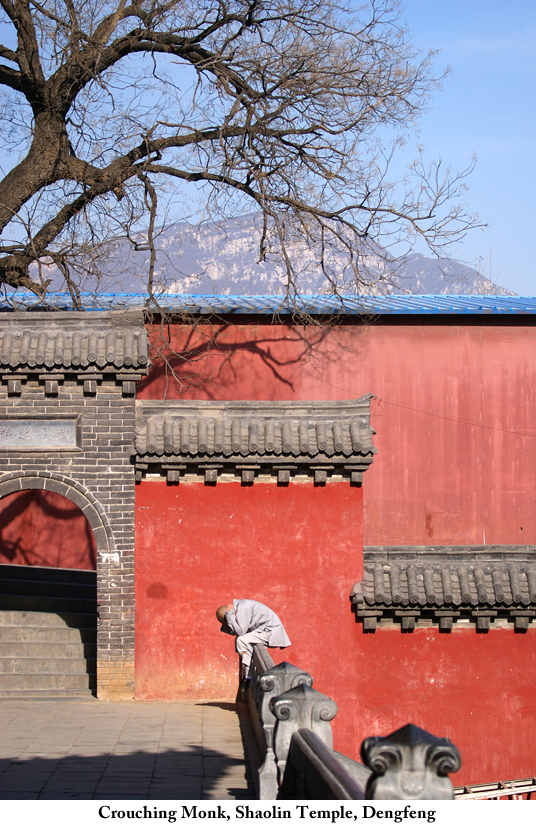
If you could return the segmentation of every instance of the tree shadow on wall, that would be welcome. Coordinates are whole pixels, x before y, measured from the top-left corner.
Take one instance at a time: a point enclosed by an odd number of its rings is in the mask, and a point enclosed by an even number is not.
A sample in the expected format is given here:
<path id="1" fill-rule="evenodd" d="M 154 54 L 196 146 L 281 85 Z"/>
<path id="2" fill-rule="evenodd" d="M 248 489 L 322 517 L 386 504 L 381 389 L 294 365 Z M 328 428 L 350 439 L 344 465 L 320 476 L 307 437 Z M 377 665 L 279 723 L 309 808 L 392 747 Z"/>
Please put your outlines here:
<path id="1" fill-rule="evenodd" d="M 191 746 L 184 750 L 169 749 L 160 753 L 152 753 L 141 750 L 126 754 L 106 753 L 97 755 L 39 756 L 27 759 L 0 758 L 0 800 L 16 799 L 20 800 L 49 799 L 156 800 L 255 799 L 252 783 L 246 788 L 237 786 L 237 777 L 243 769 L 244 761 L 212 749 Z M 183 813 L 179 809 L 177 819 Z"/>
<path id="2" fill-rule="evenodd" d="M 90 526 L 82 511 L 73 503 L 59 494 L 41 490 L 28 490 L 13 494 L 0 501 L 0 560 L 6 560 L 12 563 L 37 566 L 66 567 L 74 566 L 71 558 L 71 564 L 62 564 L 62 558 L 69 560 L 69 552 L 76 552 L 69 547 L 77 543 L 76 554 L 84 559 L 87 569 L 96 569 L 96 542 Z M 61 536 L 68 545 L 66 552 L 59 544 Z"/>
<path id="3" fill-rule="evenodd" d="M 319 318 L 316 322 L 303 323 L 303 319 L 292 317 L 293 325 L 278 325 L 279 335 L 262 333 L 262 325 L 246 332 L 221 319 L 193 319 L 173 336 L 171 325 L 164 324 L 150 330 L 150 350 L 152 366 L 148 376 L 143 378 L 138 387 L 138 396 L 143 398 L 143 391 L 155 387 L 157 395 L 167 398 L 180 397 L 184 392 L 193 391 L 207 399 L 219 398 L 222 386 L 232 385 L 245 367 L 239 360 L 240 353 L 246 354 L 253 374 L 263 367 L 267 369 L 275 387 L 282 385 L 293 392 L 292 371 L 311 362 L 316 369 L 339 358 L 341 350 L 355 350 L 357 333 L 362 332 L 365 323 L 353 324 L 346 319 L 345 339 L 331 334 L 342 325 L 338 318 Z"/>

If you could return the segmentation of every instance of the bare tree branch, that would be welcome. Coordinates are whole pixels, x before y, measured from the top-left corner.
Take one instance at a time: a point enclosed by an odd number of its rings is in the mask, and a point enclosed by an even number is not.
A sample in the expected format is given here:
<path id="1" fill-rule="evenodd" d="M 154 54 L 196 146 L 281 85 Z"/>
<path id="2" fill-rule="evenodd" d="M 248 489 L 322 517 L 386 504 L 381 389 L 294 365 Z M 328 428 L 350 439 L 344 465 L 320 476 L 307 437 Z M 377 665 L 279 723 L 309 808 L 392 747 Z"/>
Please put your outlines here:
<path id="1" fill-rule="evenodd" d="M 0 57 L 9 61 L 17 63 L 17 57 L 15 52 L 8 48 L 0 44 Z"/>
<path id="2" fill-rule="evenodd" d="M 264 215 L 259 257 L 277 254 L 286 265 L 288 294 L 298 289 L 289 237 L 316 248 L 328 288 L 337 291 L 340 255 L 353 272 L 356 291 L 366 284 L 364 251 L 422 238 L 437 253 L 478 223 L 460 204 L 465 173 L 453 174 L 438 164 L 427 169 L 420 161 L 413 170 L 413 183 L 388 179 L 392 148 L 412 130 L 438 80 L 433 74 L 430 56 L 414 52 L 395 0 L 370 0 L 352 15 L 342 0 L 77 0 L 0 0 L 0 21 L 12 35 L 0 49 L 0 73 L 0 90 L 11 96 L 0 113 L 9 146 L 20 154 L 0 183 L 0 282 L 46 294 L 47 278 L 32 279 L 33 267 L 58 266 L 77 306 L 77 257 L 113 239 L 113 226 L 122 237 L 146 239 L 136 245 L 148 251 L 148 295 L 153 298 L 160 207 L 171 211 L 177 187 L 206 198 L 205 214 L 225 216 L 253 207 Z"/>

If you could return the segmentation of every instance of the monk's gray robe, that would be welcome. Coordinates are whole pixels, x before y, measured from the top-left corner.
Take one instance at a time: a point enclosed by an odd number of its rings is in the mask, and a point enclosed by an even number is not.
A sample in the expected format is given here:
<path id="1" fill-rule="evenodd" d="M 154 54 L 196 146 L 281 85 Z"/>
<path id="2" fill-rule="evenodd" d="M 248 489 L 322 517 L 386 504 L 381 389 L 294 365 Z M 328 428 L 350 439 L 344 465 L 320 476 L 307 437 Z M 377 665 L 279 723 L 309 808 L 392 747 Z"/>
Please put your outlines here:
<path id="1" fill-rule="evenodd" d="M 263 635 L 265 644 L 270 647 L 288 647 L 291 643 L 282 623 L 276 613 L 264 604 L 250 599 L 233 599 L 233 605 L 234 609 L 228 610 L 225 616 L 227 624 L 233 635 L 240 637 L 252 632 L 257 631 Z"/>

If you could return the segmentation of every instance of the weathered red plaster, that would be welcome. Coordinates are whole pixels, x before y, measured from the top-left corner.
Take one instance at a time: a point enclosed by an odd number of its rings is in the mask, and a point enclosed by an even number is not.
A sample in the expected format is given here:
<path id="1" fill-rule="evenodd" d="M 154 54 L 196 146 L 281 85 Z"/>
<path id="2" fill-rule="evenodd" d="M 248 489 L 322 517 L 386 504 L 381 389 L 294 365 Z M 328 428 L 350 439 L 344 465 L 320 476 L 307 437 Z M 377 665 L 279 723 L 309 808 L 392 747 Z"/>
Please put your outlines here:
<path id="1" fill-rule="evenodd" d="M 505 628 L 478 635 L 473 628 L 457 628 L 449 635 L 427 628 L 403 635 L 397 628 L 365 635 L 350 610 L 348 596 L 352 584 L 361 577 L 361 492 L 344 485 L 279 487 L 256 483 L 251 489 L 232 484 L 166 486 L 162 483 L 143 482 L 138 491 L 137 554 L 137 686 L 139 698 L 233 696 L 236 690 L 236 663 L 231 640 L 220 634 L 213 615 L 215 607 L 234 595 L 263 599 L 281 614 L 294 644 L 275 658 L 295 662 L 313 674 L 315 688 L 337 700 L 340 710 L 334 722 L 335 748 L 357 757 L 364 736 L 387 733 L 410 721 L 457 743 L 465 762 L 454 784 L 534 775 L 536 651 L 534 629 L 524 635 Z M 208 398 L 230 400 L 337 400 L 373 392 L 372 417 L 378 454 L 363 479 L 365 544 L 536 544 L 536 419 L 534 415 L 536 360 L 536 327 L 495 326 L 459 323 L 371 325 L 330 333 L 265 324 L 171 329 L 171 343 L 180 358 L 167 353 L 183 382 L 177 384 L 158 361 L 139 391 L 139 398 Z"/>
<path id="2" fill-rule="evenodd" d="M 535 414 L 536 327 L 511 327 L 500 320 L 496 326 L 462 324 L 414 324 L 358 326 L 350 331 L 340 327 L 329 334 L 282 325 L 257 324 L 229 326 L 203 325 L 194 332 L 189 328 L 171 327 L 172 346 L 185 357 L 197 358 L 188 364 L 167 353 L 184 383 L 175 381 L 158 360 L 139 390 L 138 398 L 202 398 L 246 400 L 342 400 L 373 392 L 378 400 L 372 401 L 372 422 L 378 433 L 374 440 L 379 452 L 364 481 L 365 509 L 364 544 L 536 544 L 536 508 L 533 503 L 536 486 L 536 418 Z"/>
<path id="3" fill-rule="evenodd" d="M 220 482 L 214 487 L 198 482 L 169 486 L 161 482 L 143 482 L 137 490 L 136 557 L 136 694 L 139 699 L 212 698 L 235 698 L 237 687 L 237 659 L 232 638 L 222 633 L 215 617 L 216 608 L 234 598 L 252 598 L 267 603 L 279 614 L 293 643 L 291 649 L 273 651 L 276 661 L 287 659 L 309 671 L 333 692 L 337 673 L 326 650 L 351 645 L 355 625 L 349 598 L 354 570 L 361 571 L 362 511 L 362 490 L 347 483 L 315 487 L 312 480 L 283 487 L 273 483 L 256 482 L 252 487 Z"/>
<path id="4" fill-rule="evenodd" d="M 365 633 L 356 624 L 353 643 L 344 660 L 344 676 L 332 694 L 341 708 L 334 722 L 336 748 L 357 755 L 358 745 L 367 735 L 384 735 L 411 722 L 439 736 L 446 736 L 458 746 L 462 755 L 462 769 L 452 777 L 455 785 L 533 776 L 534 770 L 534 743 L 536 735 L 536 698 L 534 687 L 536 676 L 536 630 L 521 634 L 505 628 L 478 634 L 471 628 L 455 629 L 449 634 L 433 629 L 417 629 L 412 633 L 402 633 L 396 629 Z M 319 680 L 315 687 L 322 688 Z"/>

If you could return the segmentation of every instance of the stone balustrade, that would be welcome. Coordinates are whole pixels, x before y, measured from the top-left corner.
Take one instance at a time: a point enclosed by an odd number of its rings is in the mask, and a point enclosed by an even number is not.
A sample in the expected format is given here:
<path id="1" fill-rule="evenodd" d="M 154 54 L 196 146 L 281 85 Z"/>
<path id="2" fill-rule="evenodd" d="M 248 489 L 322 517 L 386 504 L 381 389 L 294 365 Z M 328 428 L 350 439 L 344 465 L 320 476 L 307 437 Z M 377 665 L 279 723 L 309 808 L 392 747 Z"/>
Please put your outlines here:
<path id="1" fill-rule="evenodd" d="M 247 700 L 263 761 L 259 774 L 259 799 L 374 799 L 378 800 L 419 799 L 437 800 L 454 798 L 453 786 L 447 775 L 459 769 L 461 761 L 457 748 L 447 739 L 438 738 L 410 723 L 386 737 L 368 737 L 361 746 L 362 764 L 333 750 L 331 723 L 337 712 L 336 702 L 312 688 L 313 676 L 286 662 L 275 665 L 264 645 L 257 645 L 254 649 L 251 684 L 247 692 Z"/>
<path id="2" fill-rule="evenodd" d="M 312 686 L 313 678 L 309 674 L 289 663 L 284 662 L 276 666 L 264 645 L 256 645 L 253 652 L 251 674 L 252 672 L 251 686 L 248 691 L 247 701 L 260 750 L 264 760 L 259 773 L 259 799 L 276 799 L 280 782 L 274 748 L 274 732 L 276 719 L 270 706 L 271 700 L 303 684 Z"/>

